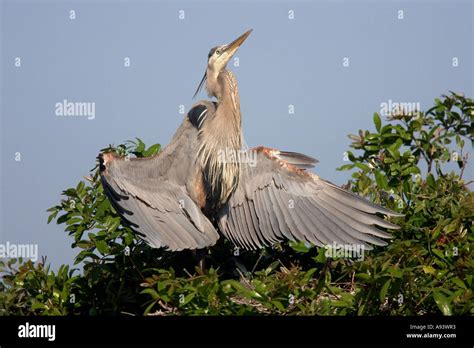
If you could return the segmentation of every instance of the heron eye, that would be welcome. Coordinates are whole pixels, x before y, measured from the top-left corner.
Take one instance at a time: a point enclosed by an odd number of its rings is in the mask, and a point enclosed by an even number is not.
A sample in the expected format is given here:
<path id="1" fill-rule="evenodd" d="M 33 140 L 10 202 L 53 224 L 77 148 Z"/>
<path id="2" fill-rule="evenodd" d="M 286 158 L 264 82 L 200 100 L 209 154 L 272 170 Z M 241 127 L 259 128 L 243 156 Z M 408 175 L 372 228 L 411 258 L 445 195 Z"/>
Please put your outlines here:
<path id="1" fill-rule="evenodd" d="M 219 55 L 217 56 L 221 55 L 221 51 L 222 50 L 218 49 L 215 51 L 216 55 Z"/>

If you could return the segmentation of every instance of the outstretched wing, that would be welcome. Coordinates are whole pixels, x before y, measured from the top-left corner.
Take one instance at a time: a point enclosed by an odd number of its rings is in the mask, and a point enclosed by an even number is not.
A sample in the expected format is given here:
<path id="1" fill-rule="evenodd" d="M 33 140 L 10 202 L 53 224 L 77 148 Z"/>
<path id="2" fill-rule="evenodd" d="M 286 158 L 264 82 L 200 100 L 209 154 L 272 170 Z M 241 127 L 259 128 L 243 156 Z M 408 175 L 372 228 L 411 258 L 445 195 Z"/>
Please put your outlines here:
<path id="1" fill-rule="evenodd" d="M 397 226 L 375 215 L 377 213 L 389 216 L 401 216 L 401 215 L 377 205 L 324 180 L 304 169 L 312 166 L 308 156 L 260 147 L 250 150 L 248 158 L 255 158 L 242 166 L 242 175 L 237 189 L 219 214 L 218 223 L 222 233 L 240 247 L 247 249 L 259 248 L 285 239 L 308 242 L 320 246 L 329 245 L 358 245 L 370 250 L 372 245 L 387 245 L 381 238 L 391 238 L 391 235 L 375 226 L 397 230 Z"/>
<path id="2" fill-rule="evenodd" d="M 100 154 L 101 177 L 104 191 L 114 207 L 123 218 L 128 221 L 133 229 L 142 234 L 144 239 L 153 247 L 165 247 L 173 251 L 185 249 L 192 249 L 201 248 L 215 244 L 219 236 L 214 227 L 191 197 L 190 188 L 199 188 L 199 177 L 193 178 L 194 173 L 192 163 L 186 156 L 192 156 L 193 138 L 192 132 L 196 133 L 195 129 L 186 119 L 171 144 L 161 153 L 152 158 L 138 159 L 125 159 L 111 153 Z"/>

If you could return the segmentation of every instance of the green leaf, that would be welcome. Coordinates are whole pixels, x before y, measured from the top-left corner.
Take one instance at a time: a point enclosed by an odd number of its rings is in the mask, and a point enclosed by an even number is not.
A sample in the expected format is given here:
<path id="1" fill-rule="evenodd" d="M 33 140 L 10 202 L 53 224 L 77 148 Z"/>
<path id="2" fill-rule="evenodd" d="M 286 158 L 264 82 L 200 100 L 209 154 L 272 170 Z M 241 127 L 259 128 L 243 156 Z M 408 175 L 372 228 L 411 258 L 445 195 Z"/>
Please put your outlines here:
<path id="1" fill-rule="evenodd" d="M 373 118 L 374 123 L 377 131 L 380 132 L 381 128 L 381 121 L 380 117 L 378 113 L 374 113 Z"/>
<path id="2" fill-rule="evenodd" d="M 96 217 L 101 217 L 109 208 L 110 210 L 110 202 L 106 199 L 104 199 L 97 207 L 96 213 Z"/>
<path id="3" fill-rule="evenodd" d="M 392 156 L 396 159 L 398 159 L 400 156 L 399 149 L 403 143 L 403 140 L 399 138 L 391 145 L 387 149 Z"/>
<path id="4" fill-rule="evenodd" d="M 385 135 L 386 135 L 392 131 L 393 127 L 392 125 L 388 124 L 384 126 L 383 126 L 381 130 L 381 133 Z"/>
<path id="5" fill-rule="evenodd" d="M 389 288 L 391 284 L 391 279 L 388 279 L 384 284 L 381 289 L 379 294 L 380 302 L 383 303 L 385 301 L 387 294 Z"/>
<path id="6" fill-rule="evenodd" d="M 34 310 L 41 309 L 45 309 L 47 308 L 46 305 L 38 301 L 34 300 L 31 307 L 33 311 Z"/>
<path id="7" fill-rule="evenodd" d="M 76 187 L 76 191 L 79 193 L 81 193 L 81 192 L 84 188 L 85 187 L 85 183 L 82 181 L 80 181 Z"/>
<path id="8" fill-rule="evenodd" d="M 155 300 L 159 298 L 160 296 L 156 291 L 155 289 L 150 288 L 146 288 L 139 293 L 142 294 L 146 294 L 151 295 L 151 297 Z"/>
<path id="9" fill-rule="evenodd" d="M 111 233 L 115 231 L 120 224 L 121 222 L 119 218 L 117 218 L 110 226 L 108 229 L 108 233 Z"/>
<path id="10" fill-rule="evenodd" d="M 279 261 L 275 261 L 271 263 L 264 271 L 265 276 L 267 276 L 275 270 L 279 265 L 280 264 Z"/>
<path id="11" fill-rule="evenodd" d="M 446 297 L 439 291 L 434 290 L 436 291 L 433 292 L 433 297 L 438 307 L 443 314 L 443 315 L 447 316 L 451 316 L 452 314 L 452 308 L 450 303 Z"/>
<path id="12" fill-rule="evenodd" d="M 365 280 L 369 280 L 372 279 L 372 276 L 366 273 L 357 273 L 359 274 L 355 274 L 355 277 Z"/>
<path id="13" fill-rule="evenodd" d="M 68 220 L 67 220 L 66 224 L 69 225 L 71 225 L 82 221 L 82 218 L 76 217 L 72 218 Z"/>
<path id="14" fill-rule="evenodd" d="M 385 175 L 383 174 L 378 170 L 376 170 L 375 173 L 376 182 L 378 187 L 383 190 L 388 190 L 388 181 Z"/>
<path id="15" fill-rule="evenodd" d="M 276 300 L 272 300 L 271 302 L 278 310 L 283 311 L 285 310 L 285 308 L 281 302 Z"/>
<path id="16" fill-rule="evenodd" d="M 48 225 L 55 217 L 56 219 L 56 217 L 58 213 L 58 211 L 53 212 L 51 215 L 50 214 L 47 221 Z"/>
<path id="17" fill-rule="evenodd" d="M 69 214 L 67 213 L 62 215 L 57 219 L 56 223 L 58 224 L 61 224 L 67 221 L 69 216 Z"/>
<path id="18" fill-rule="evenodd" d="M 350 169 L 354 168 L 354 164 L 344 164 L 346 165 L 342 165 L 342 166 L 337 168 L 338 171 L 350 170 Z"/>
<path id="19" fill-rule="evenodd" d="M 106 241 L 102 240 L 96 240 L 95 243 L 97 249 L 101 254 L 106 255 L 109 253 L 109 249 L 107 244 Z"/>
<path id="20" fill-rule="evenodd" d="M 78 242 L 77 241 L 76 246 L 82 249 L 86 249 L 92 247 L 94 244 L 90 241 L 84 240 L 82 240 Z"/>
<path id="21" fill-rule="evenodd" d="M 127 246 L 131 245 L 133 241 L 133 235 L 131 233 L 127 233 L 123 236 L 124 244 Z"/>
<path id="22" fill-rule="evenodd" d="M 420 169 L 418 167 L 414 166 L 410 166 L 402 171 L 401 175 L 404 176 L 411 174 L 418 174 L 420 173 Z"/>
<path id="23" fill-rule="evenodd" d="M 368 165 L 361 163 L 355 163 L 355 166 L 360 169 L 364 171 L 365 172 L 366 172 L 370 171 L 370 167 Z"/>
<path id="24" fill-rule="evenodd" d="M 196 293 L 194 292 L 189 294 L 184 297 L 183 301 L 180 301 L 180 306 L 183 306 L 190 302 L 196 295 Z"/>
<path id="25" fill-rule="evenodd" d="M 157 301 L 152 301 L 147 307 L 144 312 L 144 315 L 148 315 L 151 310 L 155 305 Z"/>
<path id="26" fill-rule="evenodd" d="M 465 284 L 460 278 L 457 277 L 452 279 L 453 283 L 454 283 L 460 287 L 466 290 L 467 290 L 467 286 Z"/>
<path id="27" fill-rule="evenodd" d="M 145 150 L 145 145 L 141 139 L 140 138 L 136 138 L 137 142 L 136 144 L 136 148 L 134 152 L 141 153 Z"/>
<path id="28" fill-rule="evenodd" d="M 155 144 L 151 146 L 147 149 L 147 150 L 143 152 L 143 156 L 145 157 L 149 157 L 154 155 L 160 151 L 161 145 L 159 144 Z"/>
<path id="29" fill-rule="evenodd" d="M 299 253 L 306 253 L 310 251 L 311 247 L 311 245 L 307 245 L 303 242 L 296 242 L 290 241 L 289 244 L 293 250 L 294 250 Z"/>
<path id="30" fill-rule="evenodd" d="M 456 143 L 459 148 L 463 148 L 464 146 L 464 141 L 458 133 L 455 138 L 456 139 Z"/>
<path id="31" fill-rule="evenodd" d="M 436 184 L 435 186 L 435 179 L 432 173 L 429 173 L 426 178 L 426 181 L 429 186 L 433 188 L 435 188 Z"/>
<path id="32" fill-rule="evenodd" d="M 422 268 L 424 273 L 427 274 L 434 274 L 436 270 L 431 266 L 429 265 L 424 265 Z"/>
<path id="33" fill-rule="evenodd" d="M 432 249 L 431 251 L 437 256 L 443 260 L 445 260 L 445 257 L 443 253 L 441 253 L 443 252 L 437 249 Z"/>
<path id="34" fill-rule="evenodd" d="M 368 151 L 378 151 L 379 149 L 379 147 L 375 145 L 367 145 L 363 147 Z"/>

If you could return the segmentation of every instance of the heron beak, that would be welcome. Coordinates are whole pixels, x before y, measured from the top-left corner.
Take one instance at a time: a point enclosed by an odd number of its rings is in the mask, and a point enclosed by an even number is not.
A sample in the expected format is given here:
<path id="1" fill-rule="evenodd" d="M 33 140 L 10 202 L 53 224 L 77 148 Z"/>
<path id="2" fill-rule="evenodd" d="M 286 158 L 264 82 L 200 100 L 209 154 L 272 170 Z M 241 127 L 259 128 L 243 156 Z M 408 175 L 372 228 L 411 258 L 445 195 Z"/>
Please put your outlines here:
<path id="1" fill-rule="evenodd" d="M 201 81 L 200 82 L 198 87 L 193 97 L 193 99 L 195 98 L 202 88 L 206 81 L 207 77 L 207 70 L 204 74 L 204 75 Z"/>
<path id="2" fill-rule="evenodd" d="M 232 42 L 225 47 L 225 52 L 231 57 L 238 49 L 250 34 L 252 31 L 252 29 L 250 29 L 242 35 Z"/>
<path id="3" fill-rule="evenodd" d="M 224 66 L 223 64 L 224 68 L 225 66 L 230 59 L 250 34 L 252 32 L 252 28 L 232 42 L 224 47 L 223 50 L 225 54 L 223 58 Z M 207 78 L 207 71 L 206 71 L 193 97 L 194 98 L 195 98 L 202 88 L 206 82 Z"/>

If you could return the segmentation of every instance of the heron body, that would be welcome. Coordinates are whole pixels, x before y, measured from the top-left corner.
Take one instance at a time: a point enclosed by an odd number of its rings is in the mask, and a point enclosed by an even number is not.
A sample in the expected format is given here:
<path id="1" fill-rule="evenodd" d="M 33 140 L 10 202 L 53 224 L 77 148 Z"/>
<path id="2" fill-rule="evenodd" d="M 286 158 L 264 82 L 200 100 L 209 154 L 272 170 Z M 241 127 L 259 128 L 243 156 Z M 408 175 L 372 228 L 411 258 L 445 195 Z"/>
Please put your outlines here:
<path id="1" fill-rule="evenodd" d="M 239 157 L 227 158 L 227 154 L 242 153 L 242 142 L 240 103 L 237 82 L 232 72 L 226 69 L 227 63 L 250 33 L 250 30 L 230 44 L 216 47 L 209 52 L 207 68 L 196 94 L 205 83 L 209 96 L 215 97 L 217 101 L 200 101 L 191 108 L 168 146 L 151 158 L 126 159 L 109 152 L 99 155 L 102 184 L 105 193 L 118 213 L 153 247 L 164 247 L 170 250 L 197 249 L 215 244 L 219 237 L 219 232 L 241 248 L 250 249 L 262 248 L 285 239 L 308 242 L 320 246 L 329 244 L 356 245 L 371 249 L 371 245 L 387 245 L 383 239 L 392 237 L 389 233 L 379 228 L 394 229 L 399 227 L 376 215 L 397 216 L 401 215 L 377 205 L 363 198 L 342 189 L 308 171 L 318 161 L 302 154 L 260 147 L 248 150 L 245 154 L 254 156 L 255 162 L 242 161 Z"/>
<path id="2" fill-rule="evenodd" d="M 240 163 L 233 161 L 227 161 L 221 157 L 222 153 L 239 151 L 242 147 L 241 117 L 240 110 L 240 104 L 236 80 L 231 71 L 225 70 L 218 76 L 224 89 L 229 91 L 229 93 L 223 93 L 218 100 L 217 108 L 208 111 L 208 115 L 198 128 L 198 135 L 199 149 L 198 156 L 205 180 L 210 200 L 210 208 L 215 209 L 224 204 L 235 189 L 237 185 L 240 174 Z M 203 105 L 201 102 L 197 105 Z"/>

